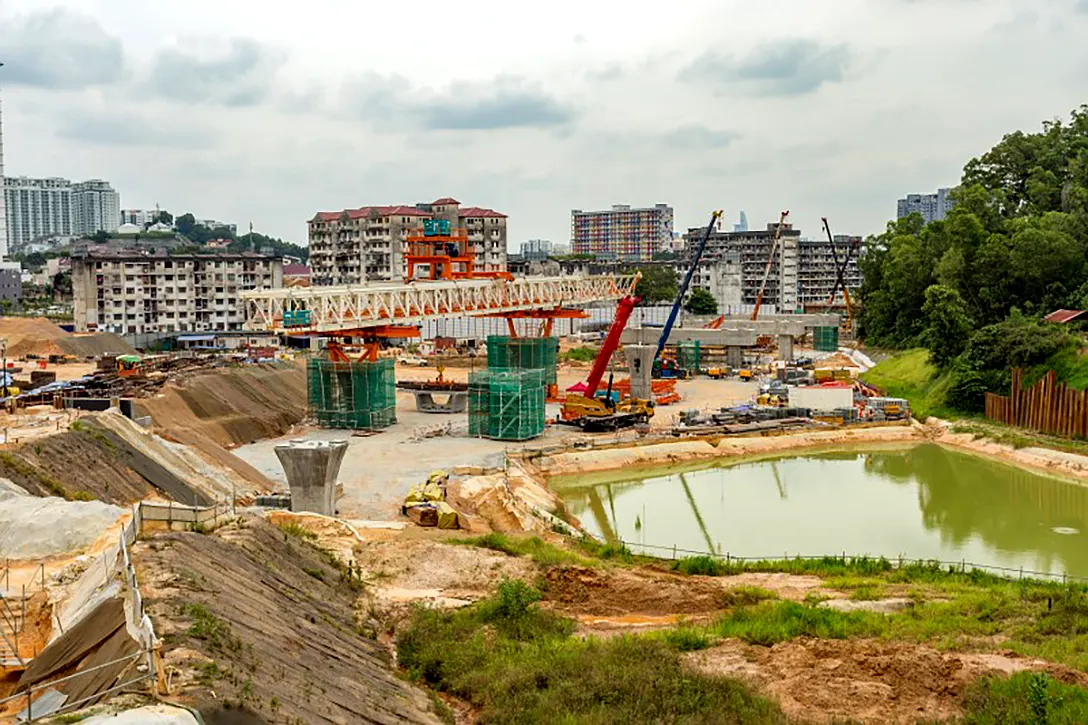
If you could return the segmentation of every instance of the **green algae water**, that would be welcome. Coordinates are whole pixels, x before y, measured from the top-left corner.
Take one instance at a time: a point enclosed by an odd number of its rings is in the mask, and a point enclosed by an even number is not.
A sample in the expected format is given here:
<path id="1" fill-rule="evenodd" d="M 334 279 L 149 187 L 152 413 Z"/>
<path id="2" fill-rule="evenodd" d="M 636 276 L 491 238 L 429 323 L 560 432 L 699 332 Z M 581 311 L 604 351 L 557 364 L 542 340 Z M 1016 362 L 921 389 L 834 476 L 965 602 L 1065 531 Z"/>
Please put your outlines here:
<path id="1" fill-rule="evenodd" d="M 671 548 L 770 558 L 801 555 L 854 554 L 944 560 L 1088 577 L 1088 487 L 925 443 L 908 449 L 837 452 L 735 462 L 686 472 L 652 473 L 643 477 L 565 477 L 551 482 L 586 529 L 604 538 L 665 549 L 645 551 L 669 557 Z"/>

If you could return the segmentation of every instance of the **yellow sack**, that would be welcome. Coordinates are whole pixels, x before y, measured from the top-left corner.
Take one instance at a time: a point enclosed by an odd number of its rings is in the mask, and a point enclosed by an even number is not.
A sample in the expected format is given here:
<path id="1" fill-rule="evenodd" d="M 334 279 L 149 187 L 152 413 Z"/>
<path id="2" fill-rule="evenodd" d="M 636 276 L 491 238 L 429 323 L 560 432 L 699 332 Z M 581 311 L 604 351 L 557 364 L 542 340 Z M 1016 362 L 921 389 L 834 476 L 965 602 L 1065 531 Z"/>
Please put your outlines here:
<path id="1" fill-rule="evenodd" d="M 459 523 L 458 514 L 450 505 L 443 501 L 434 505 L 438 511 L 438 528 L 443 529 L 455 529 L 459 528 Z"/>

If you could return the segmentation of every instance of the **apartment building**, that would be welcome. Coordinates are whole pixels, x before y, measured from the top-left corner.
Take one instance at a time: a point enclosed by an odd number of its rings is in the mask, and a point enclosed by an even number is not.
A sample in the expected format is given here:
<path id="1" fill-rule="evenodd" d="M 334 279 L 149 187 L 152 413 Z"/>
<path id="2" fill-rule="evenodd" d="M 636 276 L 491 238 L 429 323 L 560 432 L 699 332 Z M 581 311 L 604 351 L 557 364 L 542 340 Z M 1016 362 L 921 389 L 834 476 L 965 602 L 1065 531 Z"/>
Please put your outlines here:
<path id="1" fill-rule="evenodd" d="M 767 267 L 778 223 L 769 223 L 764 230 L 740 232 L 712 231 L 699 267 L 693 277 L 693 284 L 710 290 L 722 306 L 754 305 L 765 273 L 767 277 L 762 304 L 772 306 L 779 312 L 791 312 L 803 309 L 805 305 L 821 305 L 826 303 L 835 281 L 835 264 L 831 246 L 827 240 L 807 240 L 790 224 L 784 224 L 777 254 L 772 258 L 769 273 Z M 690 228 L 686 236 L 681 268 L 686 269 L 705 230 L 704 228 Z M 844 275 L 850 289 L 861 287 L 862 277 L 858 262 L 860 250 L 856 249 Z M 841 260 L 852 245 L 862 242 L 859 237 L 840 235 L 835 237 L 835 252 Z M 836 301 L 842 303 L 841 292 L 836 295 Z"/>
<path id="2" fill-rule="evenodd" d="M 54 178 L 7 177 L 4 182 L 8 248 L 14 252 L 40 237 L 89 235 L 99 231 L 116 232 L 121 219 L 119 194 L 104 180 L 93 180 L 74 183 L 67 179 Z"/>
<path id="3" fill-rule="evenodd" d="M 129 250 L 91 248 L 75 252 L 72 257 L 72 277 L 76 331 L 105 331 L 125 335 L 193 332 L 240 331 L 245 319 L 245 308 L 240 292 L 283 287 L 283 258 L 249 252 L 211 255 L 174 255 L 141 253 Z"/>
<path id="4" fill-rule="evenodd" d="M 914 213 L 920 214 L 926 223 L 945 219 L 954 206 L 954 201 L 951 196 L 951 188 L 939 188 L 935 194 L 910 194 L 897 202 L 897 218 L 901 219 Z"/>
<path id="5" fill-rule="evenodd" d="M 408 236 L 422 234 L 424 219 L 447 219 L 452 227 L 464 231 L 474 254 L 474 264 L 478 270 L 505 271 L 507 267 L 507 216 L 492 209 L 462 206 L 457 200 L 447 197 L 430 202 L 413 205 L 369 206 L 335 212 L 319 212 L 308 222 L 309 262 L 311 270 L 311 281 L 314 286 L 364 283 L 370 281 L 389 281 L 403 279 L 407 273 L 406 254 Z"/>
<path id="6" fill-rule="evenodd" d="M 656 252 L 672 249 L 674 218 L 673 208 L 666 204 L 657 204 L 653 207 L 633 208 L 629 205 L 614 205 L 610 210 L 598 211 L 571 210 L 571 250 L 573 254 L 590 255 L 602 260 L 639 261 L 651 261 Z"/>

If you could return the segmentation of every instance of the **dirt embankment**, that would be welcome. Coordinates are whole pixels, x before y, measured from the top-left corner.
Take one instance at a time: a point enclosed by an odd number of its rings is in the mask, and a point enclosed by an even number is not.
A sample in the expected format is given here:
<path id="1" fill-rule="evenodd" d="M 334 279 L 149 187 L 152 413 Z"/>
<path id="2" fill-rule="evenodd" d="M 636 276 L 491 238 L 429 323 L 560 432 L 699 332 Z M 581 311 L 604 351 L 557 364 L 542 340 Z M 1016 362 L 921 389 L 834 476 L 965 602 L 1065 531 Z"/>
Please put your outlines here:
<path id="1" fill-rule="evenodd" d="M 143 587 L 144 600 L 164 642 L 163 655 L 178 700 L 196 704 L 204 713 L 214 712 L 223 702 L 239 703 L 273 722 L 339 723 L 358 722 L 409 723 L 438 723 L 425 694 L 395 676 L 388 654 L 380 644 L 357 633 L 353 605 L 357 591 L 341 580 L 341 571 L 307 541 L 286 534 L 262 519 L 250 518 L 238 528 L 229 527 L 212 534 L 172 533 L 141 542 L 133 548 Z"/>
<path id="2" fill-rule="evenodd" d="M 532 458 L 530 466 L 545 476 L 570 475 L 621 469 L 658 467 L 703 460 L 743 456 L 771 455 L 799 450 L 850 445 L 889 444 L 911 444 L 925 440 L 920 426 L 893 425 L 884 427 L 858 428 L 798 433 L 787 435 L 726 437 L 716 441 L 708 439 L 668 441 L 608 448 L 569 451 Z"/>
<path id="3" fill-rule="evenodd" d="M 91 498 L 115 504 L 127 504 L 156 493 L 156 489 L 142 476 L 122 460 L 114 443 L 101 432 L 88 426 L 83 430 L 63 432 L 0 451 L 0 477 L 9 479 L 34 496 L 59 496 L 65 498 Z"/>
<path id="4" fill-rule="evenodd" d="M 29 355 L 43 358 L 52 355 L 71 355 L 79 357 L 90 357 L 107 354 L 121 355 L 134 353 L 135 349 L 120 337 L 111 333 L 72 334 L 45 318 L 27 318 L 5 317 L 0 320 L 0 336 L 8 341 L 7 351 L 9 359 L 23 358 Z"/>
<path id="5" fill-rule="evenodd" d="M 198 446 L 209 441 L 220 447 L 228 448 L 282 435 L 305 418 L 307 407 L 305 369 L 299 364 L 275 364 L 213 370 L 192 376 L 178 383 L 169 383 L 158 396 L 138 401 L 139 415 L 151 415 L 157 433 L 177 442 Z"/>

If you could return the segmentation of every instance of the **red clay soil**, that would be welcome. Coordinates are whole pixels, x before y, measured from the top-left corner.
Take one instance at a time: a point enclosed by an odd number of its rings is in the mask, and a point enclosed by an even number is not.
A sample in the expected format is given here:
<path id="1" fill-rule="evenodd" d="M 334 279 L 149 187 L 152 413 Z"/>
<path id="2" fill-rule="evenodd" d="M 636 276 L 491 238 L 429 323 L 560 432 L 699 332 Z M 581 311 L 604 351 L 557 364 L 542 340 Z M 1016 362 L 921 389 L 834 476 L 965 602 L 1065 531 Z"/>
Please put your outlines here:
<path id="1" fill-rule="evenodd" d="M 717 647 L 688 655 L 688 663 L 701 672 L 745 680 L 779 701 L 787 716 L 814 723 L 848 721 L 881 724 L 915 723 L 921 720 L 943 720 L 961 714 L 960 699 L 966 686 L 984 675 L 1032 669 L 1045 670 L 1062 681 L 1083 684 L 1088 680 L 1088 674 L 1010 653 L 988 654 L 943 653 L 922 645 L 872 640 L 833 640 L 799 639 L 767 647 L 752 645 L 733 639 Z"/>
<path id="2" fill-rule="evenodd" d="M 676 575 L 648 568 L 630 569 L 595 569 L 571 566 L 551 569 L 545 573 L 544 598 L 554 610 L 569 614 L 577 615 L 584 614 L 610 616 L 634 614 L 649 615 L 701 614 L 724 609 L 723 597 L 725 588 L 719 581 L 697 577 Z"/>

